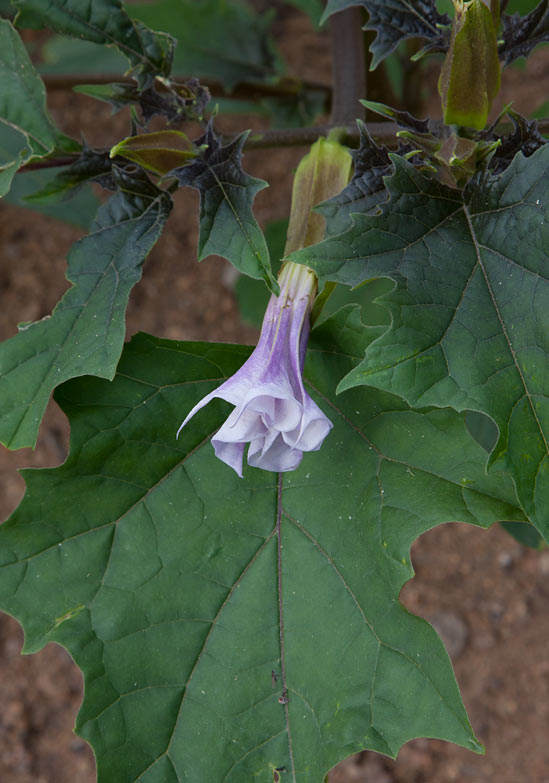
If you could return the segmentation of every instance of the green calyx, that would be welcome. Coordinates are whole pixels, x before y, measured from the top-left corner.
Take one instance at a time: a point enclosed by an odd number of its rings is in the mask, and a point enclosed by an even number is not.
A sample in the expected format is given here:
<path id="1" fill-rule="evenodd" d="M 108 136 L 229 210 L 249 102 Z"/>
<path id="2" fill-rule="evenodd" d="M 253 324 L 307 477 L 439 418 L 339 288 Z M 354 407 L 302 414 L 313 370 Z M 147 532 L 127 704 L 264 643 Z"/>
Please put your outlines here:
<path id="1" fill-rule="evenodd" d="M 438 86 L 442 99 L 445 124 L 455 124 L 480 130 L 485 127 L 492 103 L 499 90 L 500 84 L 500 67 L 497 50 L 497 29 L 499 13 L 495 3 L 490 7 L 482 0 L 454 0 L 455 16 L 453 21 L 451 42 L 441 72 Z"/>

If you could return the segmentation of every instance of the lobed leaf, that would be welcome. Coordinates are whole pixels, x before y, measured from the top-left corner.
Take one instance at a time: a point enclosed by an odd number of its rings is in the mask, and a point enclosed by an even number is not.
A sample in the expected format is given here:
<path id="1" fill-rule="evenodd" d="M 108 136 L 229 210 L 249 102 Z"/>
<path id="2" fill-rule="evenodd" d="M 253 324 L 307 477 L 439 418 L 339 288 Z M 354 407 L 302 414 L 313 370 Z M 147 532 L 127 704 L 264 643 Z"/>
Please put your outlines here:
<path id="1" fill-rule="evenodd" d="M 84 374 L 112 378 L 122 349 L 125 331 L 125 310 L 130 290 L 140 278 L 142 263 L 161 232 L 171 208 L 171 197 L 164 191 L 120 172 L 117 176 L 122 189 L 100 208 L 90 235 L 78 241 L 69 252 L 67 277 L 73 285 L 64 295 L 51 315 L 35 323 L 20 325 L 18 334 L 0 344 L 0 441 L 12 449 L 34 446 L 42 417 L 52 390 L 65 380 Z"/>
<path id="2" fill-rule="evenodd" d="M 402 608 L 397 595 L 413 573 L 409 551 L 413 539 L 439 522 L 456 519 L 484 526 L 497 519 L 522 520 L 510 481 L 501 474 L 487 476 L 483 468 L 485 452 L 467 433 L 462 416 L 449 410 L 411 411 L 399 397 L 362 387 L 335 398 L 336 379 L 349 370 L 377 331 L 365 331 L 351 305 L 317 328 L 306 369 L 308 389 L 336 425 L 319 453 L 306 454 L 299 469 L 282 476 L 247 467 L 243 481 L 215 457 L 208 438 L 221 425 L 228 406 L 217 401 L 199 413 L 175 441 L 176 428 L 191 406 L 240 367 L 251 349 L 238 346 L 170 342 L 139 334 L 126 347 L 113 383 L 87 377 L 64 384 L 55 397 L 72 421 L 71 453 L 60 468 L 25 472 L 27 494 L 19 509 L 0 529 L 0 603 L 24 624 L 26 653 L 53 641 L 63 644 L 83 671 L 86 690 L 76 730 L 95 747 L 99 783 L 272 780 L 278 768 L 289 782 L 317 783 L 340 758 L 364 747 L 394 756 L 403 742 L 420 735 L 444 738 L 478 751 L 444 648 L 431 626 Z"/>
<path id="3" fill-rule="evenodd" d="M 364 383 L 400 395 L 412 406 L 435 406 L 477 410 L 491 416 L 500 432 L 489 463 L 504 466 L 512 474 L 523 508 L 545 538 L 549 537 L 549 439 L 548 370 L 549 332 L 547 326 L 549 291 L 546 264 L 549 241 L 549 148 L 546 144 L 527 159 L 520 154 L 500 176 L 487 176 L 463 193 L 420 175 L 407 161 L 393 155 L 397 173 L 387 181 L 390 197 L 379 216 L 355 215 L 353 227 L 343 234 L 294 254 L 294 259 L 313 267 L 321 279 L 355 285 L 381 275 L 394 280 L 394 291 L 378 300 L 391 311 L 392 326 L 368 347 L 364 360 L 340 383 L 340 390 Z"/>
<path id="4" fill-rule="evenodd" d="M 156 76 L 169 76 L 173 59 L 174 43 L 172 36 L 150 30 L 141 23 L 132 19 L 125 10 L 121 0 L 93 0 L 93 2 L 81 2 L 81 0 L 13 0 L 19 11 L 16 22 L 19 27 L 48 27 L 61 34 L 89 41 L 93 43 L 116 47 L 128 60 L 133 74 L 140 87 L 145 88 L 150 87 Z"/>
<path id="5" fill-rule="evenodd" d="M 257 279 L 263 279 L 272 292 L 278 293 L 278 285 L 271 271 L 268 248 L 263 234 L 256 221 L 252 211 L 252 204 L 257 192 L 267 186 L 266 182 L 246 174 L 241 167 L 242 151 L 248 132 L 243 133 L 226 146 L 222 146 L 221 139 L 215 133 L 210 122 L 203 137 L 196 142 L 196 148 L 203 147 L 202 155 L 186 165 L 173 170 L 170 174 L 176 177 L 180 186 L 190 186 L 200 191 L 199 242 L 198 249 L 199 261 L 212 254 L 223 256 L 243 273 Z"/>
<path id="6" fill-rule="evenodd" d="M 325 21 L 333 14 L 358 5 L 364 6 L 368 11 L 369 19 L 364 29 L 376 31 L 377 35 L 370 47 L 372 54 L 372 62 L 370 67 L 372 70 L 392 52 L 402 40 L 409 38 L 420 38 L 428 41 L 422 52 L 435 51 L 445 51 L 449 42 L 449 32 L 446 28 L 451 24 L 447 15 L 438 13 L 436 0 L 328 0 L 321 22 Z"/>

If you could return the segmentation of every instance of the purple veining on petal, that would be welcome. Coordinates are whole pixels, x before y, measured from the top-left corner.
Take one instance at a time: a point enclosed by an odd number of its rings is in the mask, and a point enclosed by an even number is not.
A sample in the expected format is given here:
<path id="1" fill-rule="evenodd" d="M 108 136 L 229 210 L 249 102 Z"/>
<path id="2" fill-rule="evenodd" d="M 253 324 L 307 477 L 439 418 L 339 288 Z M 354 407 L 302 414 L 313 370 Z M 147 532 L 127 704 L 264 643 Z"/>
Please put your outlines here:
<path id="1" fill-rule="evenodd" d="M 235 406 L 225 422 L 211 440 L 216 456 L 231 467 L 241 476 L 245 444 L 249 443 L 247 459 L 251 466 L 277 472 L 294 470 L 300 463 L 304 452 L 318 450 L 333 425 L 304 389 L 302 374 L 309 332 L 309 318 L 316 281 L 311 269 L 289 262 L 283 268 L 279 277 L 281 292 L 279 297 L 272 296 L 267 307 L 257 347 L 240 369 L 217 389 L 205 396 L 189 413 L 179 428 L 177 435 L 195 413 L 217 396 Z"/>

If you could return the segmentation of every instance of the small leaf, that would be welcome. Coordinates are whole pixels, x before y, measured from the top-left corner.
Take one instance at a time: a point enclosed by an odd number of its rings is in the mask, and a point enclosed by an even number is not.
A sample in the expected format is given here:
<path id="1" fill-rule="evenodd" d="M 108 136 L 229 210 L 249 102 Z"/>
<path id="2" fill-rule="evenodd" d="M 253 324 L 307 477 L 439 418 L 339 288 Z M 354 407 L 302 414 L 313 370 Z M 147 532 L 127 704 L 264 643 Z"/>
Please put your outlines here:
<path id="1" fill-rule="evenodd" d="M 0 344 L 0 439 L 8 447 L 14 449 L 34 445 L 41 420 L 52 390 L 65 380 L 84 374 L 112 378 L 120 355 L 124 338 L 124 314 L 130 290 L 140 278 L 142 263 L 161 232 L 171 207 L 171 197 L 147 181 L 137 180 L 119 171 L 117 177 L 121 190 L 100 209 L 90 235 L 78 241 L 69 252 L 67 277 L 74 285 L 67 291 L 50 316 L 35 323 L 24 325 L 17 335 Z"/>
<path id="2" fill-rule="evenodd" d="M 512 473 L 523 508 L 545 538 L 549 538 L 549 416 L 546 401 L 549 359 L 549 334 L 546 315 L 549 308 L 549 286 L 545 272 L 549 230 L 549 146 L 545 145 L 527 159 L 520 154 L 500 176 L 489 176 L 463 193 L 423 177 L 409 163 L 393 155 L 397 173 L 387 181 L 391 197 L 378 216 L 356 215 L 351 230 L 293 255 L 293 259 L 313 267 L 321 279 L 356 285 L 377 276 L 391 277 L 395 284 L 394 290 L 379 301 L 391 311 L 392 327 L 368 348 L 365 359 L 340 385 L 341 390 L 362 383 L 399 394 L 414 406 L 434 405 L 481 411 L 491 417 L 499 429 L 499 440 L 489 460 Z"/>
<path id="3" fill-rule="evenodd" d="M 307 388 L 335 424 L 320 452 L 306 454 L 299 469 L 280 476 L 246 466 L 243 480 L 215 457 L 209 439 L 227 414 L 225 404 L 207 406 L 175 440 L 177 424 L 194 403 L 233 373 L 249 355 L 249 347 L 175 342 L 139 335 L 126 346 L 113 383 L 87 377 L 63 385 L 55 397 L 71 419 L 71 453 L 62 467 L 24 473 L 28 492 L 18 511 L 0 527 L 0 605 L 24 624 L 26 653 L 53 641 L 65 645 L 84 674 L 86 686 L 76 730 L 95 747 L 99 783 L 174 783 L 178 780 L 238 783 L 273 779 L 273 769 L 286 768 L 282 780 L 318 783 L 339 759 L 365 747 L 394 757 L 403 743 L 416 736 L 440 737 L 478 751 L 445 650 L 432 627 L 403 608 L 398 599 L 403 584 L 413 576 L 409 547 L 418 535 L 446 519 L 486 526 L 499 519 L 522 520 L 508 476 L 484 474 L 484 450 L 467 434 L 462 416 L 447 410 L 411 411 L 398 397 L 362 387 L 335 398 L 336 379 L 353 366 L 371 338 L 352 307 L 341 311 L 315 331 L 305 373 Z"/>
<path id="4" fill-rule="evenodd" d="M 0 18 L 0 81 L 2 88 L 0 95 L 0 196 L 8 191 L 13 177 L 20 166 L 26 162 L 47 155 L 57 148 L 66 151 L 73 151 L 80 146 L 66 137 L 57 130 L 47 114 L 44 85 L 30 60 L 20 37 L 9 21 Z"/>
<path id="5" fill-rule="evenodd" d="M 225 147 L 210 123 L 204 135 L 196 143 L 196 147 L 204 147 L 202 154 L 188 165 L 173 170 L 170 174 L 176 177 L 180 185 L 192 187 L 200 191 L 200 227 L 198 253 L 199 261 L 212 254 L 220 255 L 228 260 L 243 273 L 257 279 L 263 279 L 271 292 L 278 293 L 278 286 L 271 272 L 268 249 L 263 235 L 252 212 L 252 204 L 257 192 L 268 185 L 264 181 L 250 176 L 244 172 L 241 165 L 242 149 L 248 133 L 243 133 Z"/>
<path id="6" fill-rule="evenodd" d="M 141 88 L 150 87 L 156 75 L 169 76 L 173 59 L 174 41 L 170 35 L 151 31 L 144 25 L 131 19 L 124 9 L 121 0 L 96 0 L 84 3 L 78 0 L 13 0 L 19 11 L 16 22 L 19 27 L 48 27 L 64 35 L 86 40 L 96 44 L 115 46 L 129 61 L 133 75 Z"/>
<path id="7" fill-rule="evenodd" d="M 416 133 L 421 133 L 425 134 L 429 132 L 429 123 L 427 119 L 423 120 L 415 117 L 408 112 L 403 110 L 399 110 L 382 103 L 366 100 L 361 100 L 360 103 L 365 106 L 368 110 L 373 111 L 382 116 L 395 122 L 400 129 L 404 129 L 412 131 Z"/>
<path id="8" fill-rule="evenodd" d="M 499 47 L 499 55 L 505 67 L 520 57 L 527 57 L 534 48 L 540 44 L 549 42 L 549 0 L 541 0 L 537 6 L 524 17 L 517 14 L 510 15 L 502 14 L 503 28 L 502 42 Z"/>
<path id="9" fill-rule="evenodd" d="M 331 15 L 353 6 L 362 5 L 368 10 L 369 20 L 363 29 L 376 31 L 377 35 L 370 48 L 372 55 L 371 71 L 396 48 L 400 42 L 408 38 L 422 38 L 428 42 L 421 53 L 432 51 L 446 51 L 449 39 L 448 32 L 450 21 L 447 15 L 438 13 L 436 0 L 328 0 L 321 22 L 325 22 Z"/>
<path id="10" fill-rule="evenodd" d="M 113 147 L 110 152 L 110 157 L 113 158 L 119 155 L 136 163 L 146 169 L 162 176 L 176 167 L 185 165 L 198 155 L 197 150 L 185 133 L 173 130 L 164 130 L 125 138 Z"/>

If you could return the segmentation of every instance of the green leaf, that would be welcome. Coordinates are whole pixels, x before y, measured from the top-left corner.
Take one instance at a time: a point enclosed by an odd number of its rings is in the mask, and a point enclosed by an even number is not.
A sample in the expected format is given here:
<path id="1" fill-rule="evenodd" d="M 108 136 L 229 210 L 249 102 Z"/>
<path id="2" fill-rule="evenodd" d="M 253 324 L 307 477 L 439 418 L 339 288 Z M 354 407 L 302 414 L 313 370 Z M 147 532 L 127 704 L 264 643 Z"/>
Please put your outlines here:
<path id="1" fill-rule="evenodd" d="M 392 327 L 368 349 L 364 360 L 340 385 L 341 390 L 363 383 L 399 394 L 413 406 L 432 405 L 477 410 L 489 415 L 499 427 L 499 438 L 489 462 L 507 468 L 514 478 L 522 506 L 544 537 L 549 537 L 549 410 L 547 404 L 549 333 L 547 327 L 549 288 L 544 272 L 549 241 L 549 148 L 547 144 L 528 158 L 519 155 L 500 176 L 489 177 L 463 194 L 416 173 L 412 165 L 394 155 L 396 174 L 387 181 L 391 199 L 377 216 L 355 215 L 354 224 L 346 233 L 294 254 L 294 259 L 313 267 L 321 278 L 354 285 L 378 276 L 391 277 L 395 289 L 381 300 L 392 314 Z"/>
<path id="2" fill-rule="evenodd" d="M 240 0 L 161 0 L 153 5 L 147 4 L 132 6 L 131 14 L 146 24 L 153 25 L 174 35 L 178 42 L 174 62 L 174 72 L 219 80 L 229 90 L 241 81 L 270 81 L 282 73 L 282 64 L 276 53 L 270 37 L 270 26 L 274 15 L 270 12 L 261 16 Z"/>
<path id="3" fill-rule="evenodd" d="M 400 42 L 408 38 L 418 38 L 425 39 L 427 43 L 422 52 L 446 50 L 449 39 L 448 33 L 444 28 L 451 24 L 447 15 L 438 13 L 436 0 L 328 0 L 321 22 L 325 21 L 333 14 L 358 5 L 364 6 L 369 12 L 369 20 L 363 29 L 376 31 L 377 35 L 370 47 L 372 54 L 372 62 L 370 67 L 371 71 L 394 50 Z"/>
<path id="4" fill-rule="evenodd" d="M 89 186 L 81 188 L 79 192 L 67 199 L 60 199 L 54 202 L 40 202 L 27 198 L 38 192 L 43 191 L 51 185 L 52 180 L 63 173 L 66 169 L 56 167 L 44 170 L 35 170 L 21 173 L 15 176 L 10 191 L 6 196 L 4 200 L 8 203 L 28 209 L 37 211 L 51 217 L 88 229 L 97 212 L 100 203 Z"/>
<path id="5" fill-rule="evenodd" d="M 243 273 L 257 279 L 263 279 L 271 292 L 278 293 L 278 285 L 271 271 L 268 249 L 263 234 L 256 221 L 252 211 L 252 204 L 257 192 L 266 187 L 268 183 L 244 173 L 241 165 L 242 151 L 248 132 L 243 133 L 226 146 L 222 146 L 221 139 L 215 133 L 210 122 L 204 136 L 196 142 L 197 148 L 204 146 L 202 155 L 187 165 L 173 170 L 171 174 L 177 178 L 180 186 L 190 186 L 200 191 L 200 226 L 198 252 L 199 261 L 212 254 L 220 255 L 228 260 Z"/>
<path id="6" fill-rule="evenodd" d="M 26 162 L 47 155 L 57 147 L 68 149 L 74 144 L 55 128 L 47 113 L 44 86 L 29 58 L 26 50 L 18 34 L 9 21 L 0 18 L 0 196 L 6 193 L 18 168 Z"/>
<path id="7" fill-rule="evenodd" d="M 173 59 L 174 41 L 170 35 L 151 31 L 144 25 L 131 19 L 125 10 L 121 0 L 95 0 L 83 3 L 79 0 L 13 0 L 19 11 L 16 22 L 19 27 L 48 27 L 63 35 L 86 40 L 96 44 L 115 46 L 130 63 L 132 73 L 141 87 L 146 88 L 151 84 L 156 76 L 169 76 Z"/>
<path id="8" fill-rule="evenodd" d="M 34 445 L 41 420 L 52 390 L 65 380 L 86 374 L 112 379 L 121 352 L 125 332 L 124 315 L 130 290 L 140 278 L 142 263 L 161 232 L 171 207 L 171 199 L 168 194 L 152 185 L 119 173 L 118 178 L 122 190 L 111 198 L 99 211 L 90 235 L 77 242 L 69 252 L 67 277 L 72 284 L 50 316 L 35 323 L 21 325 L 17 335 L 0 344 L 0 441 L 13 449 Z"/>
<path id="9" fill-rule="evenodd" d="M 2 607 L 22 621 L 27 653 L 53 640 L 64 645 L 85 674 L 85 695 L 76 731 L 93 744 L 100 783 L 273 780 L 273 769 L 283 767 L 288 782 L 317 783 L 339 759 L 363 747 L 395 756 L 402 743 L 415 736 L 439 736 L 478 751 L 443 645 L 427 622 L 408 613 L 397 600 L 402 586 L 413 574 L 408 548 L 418 534 L 447 519 L 485 526 L 498 519 L 523 520 L 507 476 L 484 474 L 484 450 L 469 437 L 461 415 L 448 410 L 413 412 L 397 397 L 362 387 L 335 398 L 336 379 L 357 361 L 352 355 L 370 337 L 351 306 L 317 329 L 305 372 L 309 390 L 335 424 L 321 452 L 306 454 L 299 469 L 281 476 L 247 467 L 242 480 L 215 457 L 208 437 L 221 425 L 229 407 L 217 401 L 199 413 L 175 440 L 176 427 L 193 404 L 234 372 L 249 355 L 249 347 L 168 342 L 139 334 L 125 349 L 113 383 L 87 377 L 65 384 L 55 395 L 72 424 L 71 454 L 60 468 L 25 472 L 28 493 L 19 509 L 0 529 L 0 598 Z"/>

